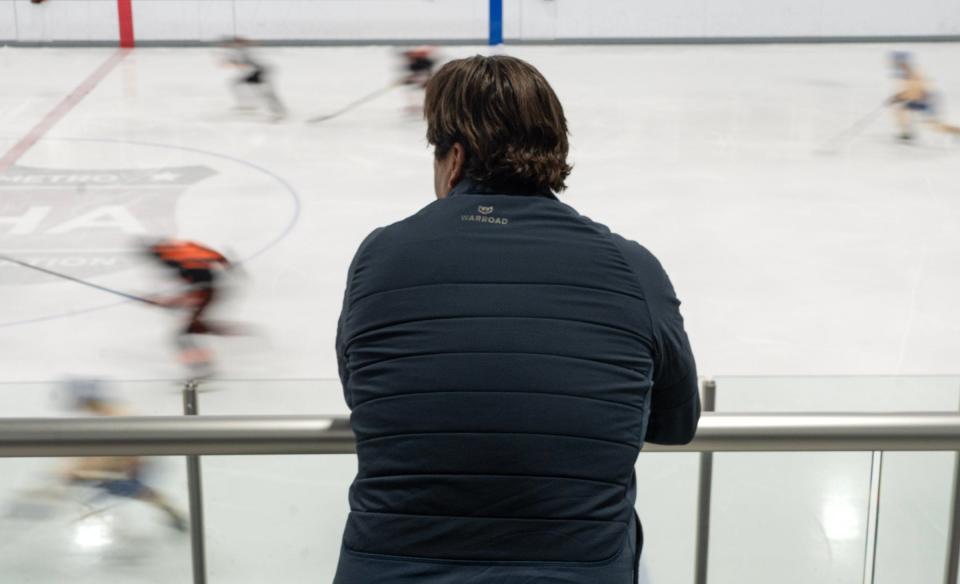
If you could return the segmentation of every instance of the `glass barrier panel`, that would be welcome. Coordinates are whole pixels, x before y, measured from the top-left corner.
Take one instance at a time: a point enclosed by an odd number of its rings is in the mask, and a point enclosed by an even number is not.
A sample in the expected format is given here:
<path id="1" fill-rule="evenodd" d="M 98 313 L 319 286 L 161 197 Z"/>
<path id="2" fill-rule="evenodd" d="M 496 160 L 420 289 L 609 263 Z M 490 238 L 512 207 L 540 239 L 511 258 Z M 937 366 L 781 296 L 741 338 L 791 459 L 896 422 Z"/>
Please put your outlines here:
<path id="1" fill-rule="evenodd" d="M 124 582 L 131 583 L 189 582 L 191 573 L 185 460 L 181 457 L 134 459 L 128 458 L 66 458 L 0 459 L 0 581 L 43 584 Z M 74 377 L 51 382 L 0 384 L 0 399 L 4 404 L 3 417 L 93 417 L 99 415 L 178 415 L 182 413 L 181 383 L 173 381 L 127 381 Z M 173 511 L 184 522 L 174 525 Z"/>
<path id="2" fill-rule="evenodd" d="M 154 415 L 173 416 L 182 414 L 182 394 L 183 382 L 171 380 L 132 381 L 113 380 L 108 378 L 75 377 L 51 382 L 20 382 L 0 383 L 0 402 L 3 406 L 1 417 L 71 417 L 96 415 L 88 406 L 91 400 L 106 404 L 110 413 L 116 415 L 145 416 Z"/>
<path id="3" fill-rule="evenodd" d="M 898 584 L 903 582 L 940 584 L 944 581 L 947 555 L 951 497 L 955 455 L 951 452 L 887 452 L 882 454 L 882 477 L 878 515 L 877 549 L 874 584 Z"/>
<path id="4" fill-rule="evenodd" d="M 640 563 L 641 584 L 675 583 L 680 584 L 690 584 L 694 581 L 695 567 L 698 483 L 700 458 L 698 453 L 641 453 L 636 464 L 637 482 L 637 496 L 636 509 L 642 525 L 644 534 L 644 546 Z"/>
<path id="5" fill-rule="evenodd" d="M 861 472 L 839 466 L 832 468 L 833 478 L 822 477 L 822 499 L 820 548 L 835 553 L 838 545 L 829 535 L 828 525 L 852 524 L 852 517 L 861 515 L 842 502 L 856 496 L 873 505 L 876 516 L 875 539 L 866 551 L 864 569 L 873 569 L 873 583 L 926 582 L 940 584 L 944 576 L 954 463 L 954 453 L 886 452 L 874 459 L 873 480 L 879 482 L 879 498 L 871 501 L 869 488 L 858 478 Z M 792 377 L 731 376 L 717 378 L 717 412 L 792 413 L 957 412 L 960 407 L 960 376 L 798 376 Z M 731 461 L 740 461 L 742 477 L 755 476 L 759 469 L 778 468 L 787 476 L 799 469 L 786 461 L 817 455 L 785 454 L 718 454 L 715 459 L 714 528 L 711 534 L 711 580 L 725 560 L 715 567 L 714 546 L 731 545 L 730 553 L 734 552 L 735 542 L 724 543 L 723 524 L 731 523 L 726 529 L 748 545 L 753 530 L 734 531 L 735 517 L 724 519 L 722 514 L 750 501 L 738 498 L 743 488 L 730 486 L 731 481 L 747 482 L 730 467 Z M 782 485 L 782 503 L 787 509 L 812 508 L 813 501 L 791 500 L 795 478 Z M 774 538 L 779 537 L 780 522 L 771 522 Z M 862 466 L 862 454 L 836 454 L 858 460 Z M 755 491 L 756 504 L 770 499 Z M 766 518 L 777 517 L 769 508 L 759 515 Z M 800 530 L 802 524 L 787 522 L 782 525 Z M 794 549 L 803 554 L 812 549 L 811 545 Z M 814 529 L 808 535 L 816 540 Z"/>
<path id="6" fill-rule="evenodd" d="M 340 381 L 333 379 L 255 380 L 230 380 L 212 379 L 200 383 L 198 396 L 200 413 L 208 415 L 325 415 L 348 416 L 349 412 L 344 399 Z"/>
<path id="7" fill-rule="evenodd" d="M 780 584 L 808 584 L 812 582 L 862 582 L 868 531 L 872 455 L 868 453 L 717 453 L 714 458 L 709 564 L 708 574 L 710 584 L 729 584 L 747 582 L 776 582 Z"/>
<path id="8" fill-rule="evenodd" d="M 211 584 L 260 584 L 268 582 L 332 581 L 340 549 L 340 540 L 349 509 L 347 495 L 358 466 L 354 455 L 326 455 L 322 456 L 278 456 L 202 457 L 208 570 Z M 198 400 L 201 415 L 249 415 L 256 414 L 317 415 L 348 415 L 339 380 L 214 380 L 201 383 Z"/>
<path id="9" fill-rule="evenodd" d="M 191 564 L 185 465 L 182 458 L 146 458 L 136 464 L 129 460 L 109 459 L 0 459 L 0 582 L 38 584 L 101 584 L 105 583 L 150 584 L 191 581 Z M 129 480 L 136 476 L 140 483 Z"/>
<path id="10" fill-rule="evenodd" d="M 723 376 L 715 378 L 717 389 L 716 411 L 728 413 L 741 412 L 776 413 L 780 412 L 799 413 L 869 413 L 892 412 L 960 412 L 960 376 L 788 376 L 784 377 L 750 376 Z"/>
<path id="11" fill-rule="evenodd" d="M 331 582 L 335 573 L 343 530 L 349 509 L 347 495 L 357 468 L 356 456 L 351 455 L 203 457 L 205 518 L 209 583 L 214 584 L 262 584 L 266 582 Z"/>
<path id="12" fill-rule="evenodd" d="M 714 456 L 709 572 L 710 584 L 750 581 L 805 582 L 860 582 L 871 568 L 876 583 L 942 581 L 954 453 L 838 453 L 721 453 Z M 8 459 L 0 463 L 0 580 L 11 574 L 26 582 L 185 582 L 190 580 L 189 538 L 171 528 L 163 508 L 94 483 L 66 486 L 62 476 L 67 462 L 50 459 Z M 347 492 L 356 470 L 355 456 L 255 456 L 202 458 L 210 582 L 298 581 L 306 573 L 315 581 L 330 581 L 334 572 L 347 510 Z M 841 412 L 958 411 L 959 377 L 717 377 L 717 409 L 721 412 Z M 637 464 L 637 509 L 644 526 L 645 544 L 641 570 L 648 584 L 693 582 L 697 510 L 698 454 L 642 453 Z M 213 380 L 199 384 L 201 415 L 294 414 L 347 415 L 338 380 Z M 177 415 L 182 412 L 181 381 L 125 382 L 111 381 L 93 391 L 122 413 L 133 415 Z M 59 382 L 0 385 L 10 398 L 6 416 L 94 415 L 76 404 L 87 396 L 83 387 Z M 151 459 L 141 478 L 182 512 L 188 508 L 183 457 Z M 880 500 L 871 499 L 871 486 L 880 485 Z"/>

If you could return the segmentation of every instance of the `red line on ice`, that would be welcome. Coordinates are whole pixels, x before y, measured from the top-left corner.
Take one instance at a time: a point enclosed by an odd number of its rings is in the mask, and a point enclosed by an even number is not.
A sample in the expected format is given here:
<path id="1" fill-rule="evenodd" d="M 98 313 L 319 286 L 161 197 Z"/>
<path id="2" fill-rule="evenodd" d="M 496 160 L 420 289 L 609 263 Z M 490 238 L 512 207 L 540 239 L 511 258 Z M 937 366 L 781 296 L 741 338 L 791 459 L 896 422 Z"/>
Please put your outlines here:
<path id="1" fill-rule="evenodd" d="M 129 51 L 121 49 L 116 52 L 100 66 L 68 95 L 36 125 L 0 158 L 0 174 L 5 172 L 16 163 L 28 151 L 54 126 L 62 119 L 112 71 L 120 61 L 125 58 Z"/>
<path id="2" fill-rule="evenodd" d="M 135 43 L 134 34 L 132 4 L 132 0 L 118 0 L 118 14 L 119 26 L 120 48 L 133 48 Z"/>

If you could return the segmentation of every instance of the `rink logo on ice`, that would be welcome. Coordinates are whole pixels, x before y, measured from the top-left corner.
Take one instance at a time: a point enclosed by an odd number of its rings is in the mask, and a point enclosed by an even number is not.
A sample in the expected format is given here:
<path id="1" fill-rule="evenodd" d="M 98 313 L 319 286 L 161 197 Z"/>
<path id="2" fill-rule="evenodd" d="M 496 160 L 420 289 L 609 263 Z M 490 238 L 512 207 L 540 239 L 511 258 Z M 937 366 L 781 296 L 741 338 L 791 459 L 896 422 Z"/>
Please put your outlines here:
<path id="1" fill-rule="evenodd" d="M 16 166 L 0 175 L 0 252 L 35 265 L 79 277 L 89 277 L 126 270 L 141 261 L 134 243 L 138 237 L 157 235 L 175 235 L 177 231 L 175 212 L 179 197 L 192 186 L 217 173 L 207 166 L 185 166 L 142 169 L 104 169 L 60 170 Z M 53 281 L 50 277 L 6 262 L 0 262 L 0 282 L 7 284 L 43 283 Z"/>
<path id="2" fill-rule="evenodd" d="M 494 210 L 494 206 L 478 206 L 478 215 L 470 214 L 465 214 L 460 216 L 461 221 L 466 222 L 471 222 L 501 225 L 505 225 L 509 224 L 509 219 L 501 217 L 490 216 Z"/>

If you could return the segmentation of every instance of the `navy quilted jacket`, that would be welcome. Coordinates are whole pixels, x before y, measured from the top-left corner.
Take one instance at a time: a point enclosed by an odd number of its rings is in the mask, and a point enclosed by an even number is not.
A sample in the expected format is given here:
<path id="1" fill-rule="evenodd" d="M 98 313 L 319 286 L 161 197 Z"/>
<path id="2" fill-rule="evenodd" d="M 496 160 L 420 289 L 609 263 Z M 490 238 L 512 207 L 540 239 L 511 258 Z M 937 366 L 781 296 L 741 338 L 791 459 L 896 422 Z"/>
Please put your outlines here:
<path id="1" fill-rule="evenodd" d="M 494 194 L 488 189 L 464 180 L 447 198 L 432 203 L 408 219 L 375 231 L 361 245 L 350 269 L 337 341 L 341 377 L 357 441 L 359 469 L 351 491 L 337 584 L 451 583 L 631 582 L 642 538 L 634 516 L 635 461 L 643 442 L 686 443 L 695 432 L 700 411 L 695 366 L 672 286 L 658 261 L 645 249 L 582 216 L 550 194 Z"/>

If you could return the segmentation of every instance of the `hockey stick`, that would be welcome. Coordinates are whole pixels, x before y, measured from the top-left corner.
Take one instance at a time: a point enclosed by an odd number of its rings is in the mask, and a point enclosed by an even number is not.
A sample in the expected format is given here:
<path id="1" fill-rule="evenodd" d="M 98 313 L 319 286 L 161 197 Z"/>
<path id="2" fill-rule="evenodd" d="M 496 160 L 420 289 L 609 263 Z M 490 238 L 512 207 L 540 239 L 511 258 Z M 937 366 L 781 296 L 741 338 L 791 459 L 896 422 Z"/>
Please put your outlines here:
<path id="1" fill-rule="evenodd" d="M 42 272 L 52 276 L 71 281 L 105 292 L 132 300 L 156 306 L 162 306 L 162 304 L 152 300 L 99 285 L 61 273 L 30 264 L 26 262 L 9 257 L 5 255 L 0 255 L 0 261 L 7 261 L 21 266 L 30 269 Z"/>
<path id="2" fill-rule="evenodd" d="M 862 117 L 849 127 L 827 141 L 814 152 L 821 154 L 829 154 L 836 153 L 841 147 L 861 133 L 878 115 L 887 109 L 890 104 L 885 101 L 883 104 L 869 113 Z"/>
<path id="3" fill-rule="evenodd" d="M 339 116 L 352 110 L 361 105 L 374 99 L 400 85 L 401 81 L 395 81 L 390 84 L 375 91 L 357 100 L 330 114 L 318 116 L 308 119 L 306 123 L 319 123 Z"/>
<path id="4" fill-rule="evenodd" d="M 118 501 L 101 507 L 95 507 L 88 503 L 81 504 L 87 511 L 75 518 L 69 521 L 68 523 L 78 523 L 92 517 L 100 515 L 115 508 L 125 501 Z"/>

